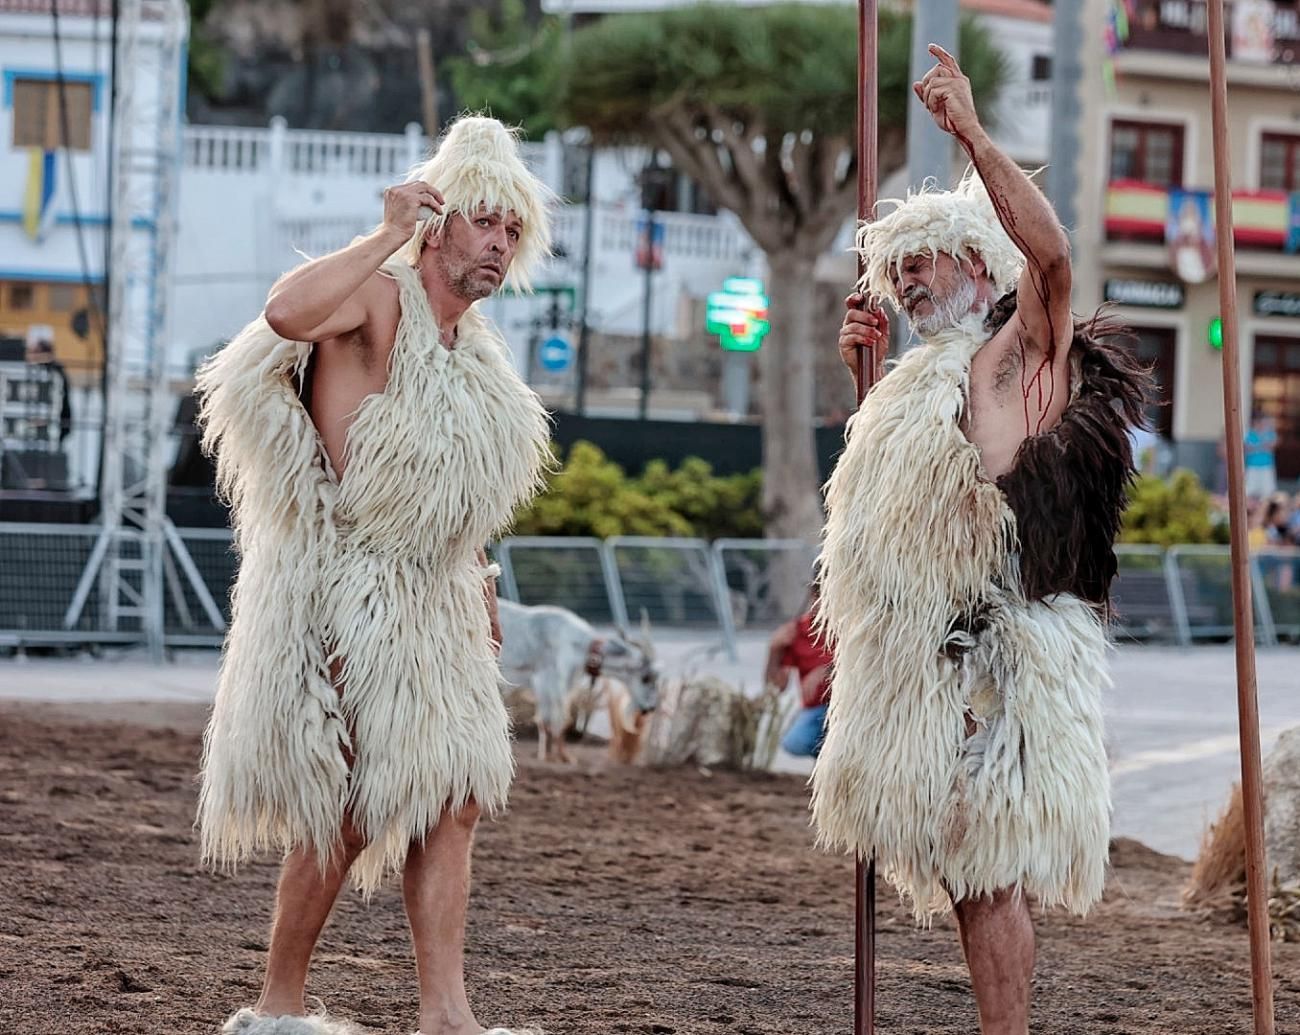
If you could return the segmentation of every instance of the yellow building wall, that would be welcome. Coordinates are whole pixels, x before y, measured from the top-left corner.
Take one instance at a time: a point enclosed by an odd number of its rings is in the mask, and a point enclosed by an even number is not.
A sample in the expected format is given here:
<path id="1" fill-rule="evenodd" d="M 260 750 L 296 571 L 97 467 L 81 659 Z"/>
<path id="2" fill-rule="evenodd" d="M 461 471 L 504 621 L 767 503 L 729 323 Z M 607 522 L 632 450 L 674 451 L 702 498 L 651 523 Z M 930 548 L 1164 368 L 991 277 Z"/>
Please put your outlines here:
<path id="1" fill-rule="evenodd" d="M 102 371 L 103 351 L 102 340 L 97 331 L 97 319 L 91 314 L 89 333 L 84 341 L 72 328 L 73 317 L 79 309 L 88 307 L 90 296 L 85 285 L 67 282 L 27 281 L 0 281 L 0 334 L 26 340 L 30 329 L 36 326 L 46 326 L 52 329 L 55 354 L 74 383 L 99 380 Z M 101 319 L 107 315 L 101 307 Z"/>

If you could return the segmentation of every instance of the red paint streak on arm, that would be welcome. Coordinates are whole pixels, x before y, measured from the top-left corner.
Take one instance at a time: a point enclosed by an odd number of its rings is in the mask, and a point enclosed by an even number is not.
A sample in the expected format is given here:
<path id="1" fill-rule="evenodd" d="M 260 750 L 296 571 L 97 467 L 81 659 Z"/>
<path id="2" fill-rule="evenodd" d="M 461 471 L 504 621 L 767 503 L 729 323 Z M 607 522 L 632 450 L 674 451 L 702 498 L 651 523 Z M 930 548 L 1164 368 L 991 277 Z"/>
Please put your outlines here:
<path id="1" fill-rule="evenodd" d="M 1020 231 L 1017 216 L 1004 192 L 985 181 L 985 186 L 996 213 L 1008 235 L 1026 260 L 1030 283 L 1048 323 L 1048 341 L 1045 357 L 1030 377 L 1028 370 L 1027 351 L 1022 335 L 1018 333 L 1018 344 L 1021 360 L 1021 387 L 1024 405 L 1025 429 L 1026 436 L 1039 433 L 1054 402 L 1056 389 L 1054 363 L 1056 356 L 1057 329 L 1048 299 L 1047 275 Z M 974 159 L 974 141 L 958 130 L 954 135 L 968 155 Z M 1037 401 L 1039 412 L 1036 424 L 1031 421 L 1029 398 L 1036 386 L 1038 393 Z M 1047 372 L 1048 390 L 1046 405 L 1043 404 L 1043 375 Z"/>

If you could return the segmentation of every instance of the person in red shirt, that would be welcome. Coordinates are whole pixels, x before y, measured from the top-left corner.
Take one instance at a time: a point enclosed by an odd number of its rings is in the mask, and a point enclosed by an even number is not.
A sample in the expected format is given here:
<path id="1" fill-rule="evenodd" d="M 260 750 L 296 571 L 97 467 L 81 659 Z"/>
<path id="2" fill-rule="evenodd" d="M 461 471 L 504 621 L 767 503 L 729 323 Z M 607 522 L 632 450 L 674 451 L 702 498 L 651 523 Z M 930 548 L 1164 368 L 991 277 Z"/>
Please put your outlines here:
<path id="1" fill-rule="evenodd" d="M 781 747 L 792 755 L 816 758 L 824 738 L 830 690 L 830 679 L 833 655 L 813 629 L 818 598 L 816 583 L 810 587 L 809 603 L 804 613 L 782 625 L 771 637 L 765 673 L 765 685 L 778 693 L 785 691 L 792 669 L 798 676 L 802 708 L 783 738 Z"/>

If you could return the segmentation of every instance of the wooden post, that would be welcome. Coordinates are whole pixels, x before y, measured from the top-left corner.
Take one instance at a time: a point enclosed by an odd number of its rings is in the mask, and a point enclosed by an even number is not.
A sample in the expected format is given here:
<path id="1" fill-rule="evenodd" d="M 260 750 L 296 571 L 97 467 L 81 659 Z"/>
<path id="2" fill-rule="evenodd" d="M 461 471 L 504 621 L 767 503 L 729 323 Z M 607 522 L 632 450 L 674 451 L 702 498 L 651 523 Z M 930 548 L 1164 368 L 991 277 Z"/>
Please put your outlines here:
<path id="1" fill-rule="evenodd" d="M 1244 482 L 1242 401 L 1237 312 L 1235 256 L 1231 204 L 1230 142 L 1227 115 L 1223 0 L 1209 0 L 1208 21 L 1219 296 L 1223 338 L 1222 358 L 1225 430 L 1231 536 L 1231 556 L 1242 788 L 1246 849 L 1247 903 L 1250 941 L 1255 1035 L 1275 1035 L 1271 980 L 1267 876 L 1263 830 L 1263 806 L 1252 601 Z"/>
<path id="2" fill-rule="evenodd" d="M 422 116 L 425 123 L 425 135 L 431 139 L 437 139 L 440 127 L 437 104 L 437 90 L 434 61 L 430 31 L 426 28 L 418 28 L 416 36 L 416 45 L 418 72 L 421 91 Z"/>
<path id="3" fill-rule="evenodd" d="M 877 73 L 878 32 L 877 0 L 859 0 L 858 50 L 857 211 L 859 221 L 871 218 L 876 200 L 878 167 Z M 875 861 L 858 857 L 855 866 L 855 996 L 854 1035 L 875 1035 Z M 878 357 L 875 348 L 859 350 L 857 358 L 857 399 L 859 406 L 883 367 L 884 344 Z M 861 278 L 864 265 L 859 257 L 858 273 Z"/>

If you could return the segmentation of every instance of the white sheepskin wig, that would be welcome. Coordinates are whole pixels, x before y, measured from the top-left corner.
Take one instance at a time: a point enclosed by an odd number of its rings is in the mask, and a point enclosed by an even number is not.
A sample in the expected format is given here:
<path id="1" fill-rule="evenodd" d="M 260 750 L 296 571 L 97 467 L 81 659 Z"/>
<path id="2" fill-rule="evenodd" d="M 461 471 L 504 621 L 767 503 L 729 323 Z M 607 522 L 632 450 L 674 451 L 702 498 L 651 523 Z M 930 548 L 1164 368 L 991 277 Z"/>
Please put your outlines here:
<path id="1" fill-rule="evenodd" d="M 1024 258 L 1003 228 L 980 177 L 969 168 L 955 191 L 937 191 L 933 180 L 927 181 L 919 192 L 910 191 L 905 199 L 887 199 L 878 204 L 894 204 L 892 212 L 859 226 L 855 246 L 863 261 L 864 274 L 857 287 L 875 306 L 887 302 L 899 308 L 891 277 L 901 274 L 902 262 L 910 255 L 945 253 L 959 260 L 982 259 L 999 294 L 1014 288 L 1024 266 Z"/>
<path id="2" fill-rule="evenodd" d="M 502 213 L 513 210 L 523 223 L 520 241 L 505 278 L 505 285 L 519 291 L 530 291 L 532 277 L 551 250 L 550 206 L 556 198 L 553 192 L 527 168 L 519 153 L 518 133 L 493 118 L 466 114 L 455 121 L 443 135 L 430 158 L 411 170 L 406 182 L 423 181 L 439 191 L 445 201 L 443 212 L 420 223 L 406 248 L 405 257 L 412 266 L 418 265 L 425 235 L 431 226 L 439 234 L 453 213 L 470 219 L 483 205 L 488 211 Z"/>

